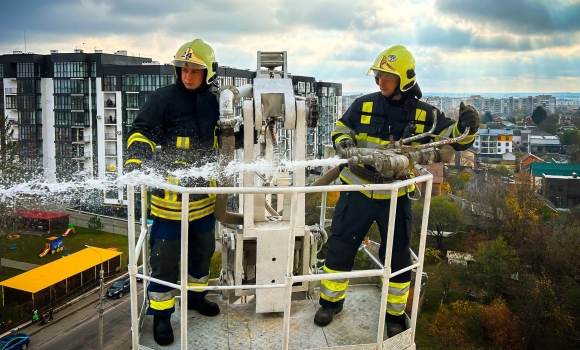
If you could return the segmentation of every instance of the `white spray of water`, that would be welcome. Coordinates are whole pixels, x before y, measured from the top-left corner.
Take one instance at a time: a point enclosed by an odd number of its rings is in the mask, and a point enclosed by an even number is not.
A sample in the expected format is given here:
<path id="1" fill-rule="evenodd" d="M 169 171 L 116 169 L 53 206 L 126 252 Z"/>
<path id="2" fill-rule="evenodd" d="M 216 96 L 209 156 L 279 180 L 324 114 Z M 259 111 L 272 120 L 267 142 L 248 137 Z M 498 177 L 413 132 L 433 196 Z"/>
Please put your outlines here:
<path id="1" fill-rule="evenodd" d="M 114 179 L 93 179 L 80 177 L 76 180 L 60 182 L 47 182 L 41 179 L 36 179 L 14 183 L 9 186 L 0 185 L 0 200 L 30 196 L 43 197 L 63 200 L 63 201 L 79 199 L 86 195 L 86 190 L 99 190 L 104 191 L 124 188 L 128 185 L 145 185 L 151 187 L 157 187 L 161 184 L 167 185 L 165 169 L 146 168 L 141 171 L 134 171 Z M 269 178 L 274 172 L 283 170 L 290 171 L 296 171 L 302 168 L 323 166 L 330 167 L 346 163 L 346 159 L 333 158 L 297 161 L 284 161 L 278 166 L 264 159 L 259 159 L 252 163 L 231 162 L 224 168 L 220 168 L 217 163 L 209 163 L 202 166 L 173 171 L 169 174 L 179 179 L 188 177 L 193 178 L 202 178 L 208 180 L 212 178 L 217 178 L 220 173 L 230 176 L 242 172 L 255 172 Z"/>

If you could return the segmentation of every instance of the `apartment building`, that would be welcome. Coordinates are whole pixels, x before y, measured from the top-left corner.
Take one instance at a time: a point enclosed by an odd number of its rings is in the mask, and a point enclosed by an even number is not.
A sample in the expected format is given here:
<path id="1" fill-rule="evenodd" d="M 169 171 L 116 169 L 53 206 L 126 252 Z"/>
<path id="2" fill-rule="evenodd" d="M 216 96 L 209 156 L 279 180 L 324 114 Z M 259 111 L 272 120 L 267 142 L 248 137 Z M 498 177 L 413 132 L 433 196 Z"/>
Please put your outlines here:
<path id="1" fill-rule="evenodd" d="M 497 129 L 479 129 L 476 134 L 476 137 L 472 148 L 476 150 L 478 154 L 478 158 L 483 161 L 488 160 L 496 160 L 498 161 L 502 159 L 502 155 L 506 153 L 512 153 L 513 149 L 513 130 Z"/>
<path id="2" fill-rule="evenodd" d="M 49 181 L 61 181 L 81 176 L 103 179 L 116 178 L 122 169 L 123 157 L 128 132 L 141 106 L 152 92 L 158 88 L 175 82 L 173 65 L 156 63 L 150 58 L 128 56 L 126 51 L 121 50 L 114 53 L 104 53 L 98 49 L 89 54 L 77 48 L 73 53 L 61 53 L 53 49 L 49 55 L 17 52 L 0 55 L 0 110 L 10 121 L 14 130 L 13 138 L 18 144 L 19 159 L 30 175 L 39 174 Z M 319 123 L 322 133 L 315 129 L 308 134 L 314 142 L 309 142 L 309 155 L 323 155 L 324 143 L 329 141 L 328 131 L 337 119 L 342 108 L 342 87 L 340 83 L 319 82 L 313 77 L 291 76 L 296 95 L 317 98 L 321 110 Z M 219 85 L 240 86 L 253 83 L 257 71 L 221 66 L 217 72 Z M 122 204 L 123 193 L 119 190 L 112 190 L 105 194 L 104 204 Z M 292 145 L 285 144 L 288 137 L 279 134 L 280 147 L 292 150 Z M 242 115 L 241 103 L 234 113 Z"/>

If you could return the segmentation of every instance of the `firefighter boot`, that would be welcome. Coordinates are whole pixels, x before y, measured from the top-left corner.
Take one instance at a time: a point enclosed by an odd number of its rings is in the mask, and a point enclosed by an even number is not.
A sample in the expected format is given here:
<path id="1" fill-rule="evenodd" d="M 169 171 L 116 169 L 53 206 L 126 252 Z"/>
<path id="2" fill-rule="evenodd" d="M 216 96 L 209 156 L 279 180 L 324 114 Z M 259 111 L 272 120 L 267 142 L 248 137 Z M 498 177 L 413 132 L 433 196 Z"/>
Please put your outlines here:
<path id="1" fill-rule="evenodd" d="M 154 316 L 153 323 L 153 331 L 154 339 L 158 345 L 168 345 L 174 341 L 174 337 L 172 327 L 170 321 L 171 315 L 167 315 L 165 316 Z"/>
<path id="2" fill-rule="evenodd" d="M 218 315 L 220 312 L 219 306 L 216 303 L 208 301 L 205 297 L 199 298 L 188 297 L 188 302 L 187 306 L 189 310 L 194 310 L 201 314 L 201 315 L 208 316 L 212 317 Z"/>
<path id="3" fill-rule="evenodd" d="M 317 310 L 317 311 L 314 318 L 314 323 L 320 327 L 324 327 L 331 323 L 333 319 L 334 315 L 339 313 L 342 311 L 343 307 L 342 305 L 337 306 L 339 307 L 334 308 L 326 307 L 324 306 Z"/>
<path id="4" fill-rule="evenodd" d="M 401 333 L 406 330 L 405 324 L 405 320 L 404 315 L 397 316 L 391 315 L 387 313 L 385 318 L 387 330 L 387 336 L 390 338 L 395 336 L 400 333 Z"/>

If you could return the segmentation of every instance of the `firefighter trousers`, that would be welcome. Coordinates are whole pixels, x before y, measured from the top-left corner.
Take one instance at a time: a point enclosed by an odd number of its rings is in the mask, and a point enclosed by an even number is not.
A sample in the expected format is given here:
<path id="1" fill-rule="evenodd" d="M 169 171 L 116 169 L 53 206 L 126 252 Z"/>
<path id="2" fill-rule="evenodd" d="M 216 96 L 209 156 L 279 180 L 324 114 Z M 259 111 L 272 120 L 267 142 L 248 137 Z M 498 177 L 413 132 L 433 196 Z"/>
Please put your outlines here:
<path id="1" fill-rule="evenodd" d="M 150 236 L 150 255 L 151 277 L 177 284 L 179 276 L 179 266 L 181 247 L 181 221 L 176 221 L 154 218 Z M 209 272 L 211 258 L 215 250 L 215 237 L 214 233 L 215 223 L 215 218 L 213 214 L 189 222 L 188 233 L 188 286 L 207 286 L 209 281 Z M 147 315 L 163 316 L 172 314 L 175 310 L 175 297 L 180 291 L 158 283 L 150 282 L 147 289 L 149 302 L 147 310 Z M 208 291 L 188 291 L 188 298 L 204 298 Z M 186 302 L 182 300 L 182 305 L 186 306 Z"/>
<path id="2" fill-rule="evenodd" d="M 351 192 L 341 192 L 334 211 L 324 269 L 326 273 L 332 273 L 352 271 L 356 255 L 359 248 L 373 222 L 376 222 L 379 229 L 381 239 L 379 251 L 380 262 L 385 262 L 385 257 L 390 206 L 391 200 L 384 200 L 372 199 L 357 191 Z M 394 231 L 391 265 L 391 271 L 397 271 L 411 265 L 410 245 L 413 221 L 412 201 L 405 195 L 398 197 Z M 387 312 L 392 315 L 398 316 L 403 314 L 408 294 L 412 272 L 408 271 L 389 279 L 389 295 L 387 299 Z M 320 305 L 332 308 L 340 307 L 344 302 L 349 280 L 321 280 L 321 286 Z"/>

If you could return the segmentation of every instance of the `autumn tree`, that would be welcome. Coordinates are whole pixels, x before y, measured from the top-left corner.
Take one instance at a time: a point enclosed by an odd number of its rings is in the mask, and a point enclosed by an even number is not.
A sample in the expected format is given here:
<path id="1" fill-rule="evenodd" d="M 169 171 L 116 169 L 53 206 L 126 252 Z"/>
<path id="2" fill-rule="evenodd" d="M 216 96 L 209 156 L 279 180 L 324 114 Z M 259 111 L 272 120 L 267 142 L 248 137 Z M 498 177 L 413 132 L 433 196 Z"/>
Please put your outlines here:
<path id="1" fill-rule="evenodd" d="M 483 324 L 485 331 L 485 336 L 492 344 L 495 349 L 510 349 L 514 350 L 519 349 L 523 349 L 524 345 L 521 341 L 521 337 L 519 333 L 521 322 L 510 310 L 504 300 L 500 298 L 494 300 L 488 305 L 483 306 L 484 316 L 484 320 Z"/>
<path id="2" fill-rule="evenodd" d="M 428 227 L 427 227 L 429 234 L 436 237 L 438 249 L 443 249 L 443 236 L 444 232 L 455 231 L 459 230 L 464 224 L 464 215 L 460 207 L 455 203 L 450 201 L 449 197 L 443 195 L 441 196 L 432 197 L 430 205 Z M 424 208 L 424 201 L 417 201 L 414 205 L 414 213 L 422 213 Z M 422 218 L 420 214 L 415 215 L 416 220 L 420 220 L 415 225 L 420 228 L 420 222 Z"/>
<path id="3" fill-rule="evenodd" d="M 466 197 L 467 205 L 465 209 L 470 217 L 473 225 L 480 228 L 481 232 L 485 234 L 488 239 L 493 240 L 503 233 L 504 229 L 505 201 L 506 186 L 502 181 L 500 177 L 491 173 L 486 172 L 478 175 L 470 181 L 467 187 L 467 193 Z"/>

